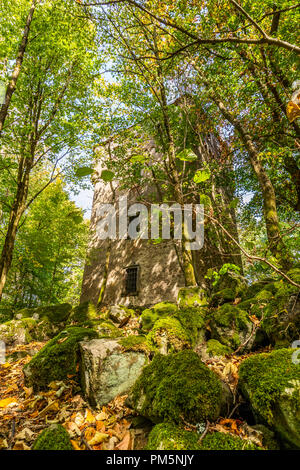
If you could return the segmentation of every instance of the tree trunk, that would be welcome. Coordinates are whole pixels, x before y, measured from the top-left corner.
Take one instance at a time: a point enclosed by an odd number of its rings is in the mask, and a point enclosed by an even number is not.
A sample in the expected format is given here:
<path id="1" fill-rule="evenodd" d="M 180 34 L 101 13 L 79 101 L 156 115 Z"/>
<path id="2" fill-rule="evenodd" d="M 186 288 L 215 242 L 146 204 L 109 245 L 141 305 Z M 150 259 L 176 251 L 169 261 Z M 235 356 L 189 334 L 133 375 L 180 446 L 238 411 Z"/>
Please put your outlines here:
<path id="1" fill-rule="evenodd" d="M 269 248 L 271 252 L 277 259 L 283 268 L 287 269 L 292 265 L 286 248 L 281 237 L 277 212 L 275 190 L 269 177 L 259 159 L 257 151 L 250 135 L 246 131 L 238 119 L 235 118 L 226 108 L 223 102 L 213 93 L 211 96 L 225 118 L 232 124 L 239 134 L 241 139 L 247 150 L 250 158 L 250 162 L 258 180 L 261 189 L 263 200 L 264 217 L 266 226 L 267 235 L 269 243 Z"/>
<path id="2" fill-rule="evenodd" d="M 20 74 L 21 69 L 28 41 L 29 34 L 32 21 L 35 10 L 39 0 L 33 0 L 32 4 L 27 17 L 26 23 L 21 42 L 19 46 L 18 54 L 16 60 L 14 68 L 10 82 L 7 87 L 4 104 L 1 106 L 0 113 L 0 137 L 2 132 L 3 128 L 8 112 L 12 96 L 16 89 L 17 81 Z"/>
<path id="3" fill-rule="evenodd" d="M 17 191 L 10 215 L 10 217 L 6 234 L 5 240 L 0 259 L 0 301 L 1 301 L 9 270 L 11 266 L 16 235 L 21 218 L 26 208 L 26 202 L 28 193 L 30 166 L 27 162 L 24 175 L 18 182 L 18 186 Z M 22 166 L 22 162 L 20 162 L 21 168 L 19 168 L 19 175 L 21 172 Z"/>

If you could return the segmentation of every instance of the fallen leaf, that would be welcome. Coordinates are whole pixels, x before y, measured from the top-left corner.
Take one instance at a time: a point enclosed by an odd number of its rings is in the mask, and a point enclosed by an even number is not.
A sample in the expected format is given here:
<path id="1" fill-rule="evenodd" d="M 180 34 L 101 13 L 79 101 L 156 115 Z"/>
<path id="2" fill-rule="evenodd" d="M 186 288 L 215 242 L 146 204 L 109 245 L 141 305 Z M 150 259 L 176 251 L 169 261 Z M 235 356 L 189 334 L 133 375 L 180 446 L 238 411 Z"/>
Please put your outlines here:
<path id="1" fill-rule="evenodd" d="M 116 447 L 117 450 L 131 450 L 131 436 L 130 431 L 127 431 L 123 439 L 122 440 Z"/>
<path id="2" fill-rule="evenodd" d="M 94 446 L 100 444 L 104 441 L 108 439 L 109 437 L 109 435 L 105 433 L 96 432 L 94 436 L 88 443 L 90 446 Z"/>
<path id="3" fill-rule="evenodd" d="M 9 405 L 13 403 L 17 403 L 17 398 L 13 397 L 9 397 L 9 398 L 4 399 L 0 401 L 0 408 L 5 408 Z"/>

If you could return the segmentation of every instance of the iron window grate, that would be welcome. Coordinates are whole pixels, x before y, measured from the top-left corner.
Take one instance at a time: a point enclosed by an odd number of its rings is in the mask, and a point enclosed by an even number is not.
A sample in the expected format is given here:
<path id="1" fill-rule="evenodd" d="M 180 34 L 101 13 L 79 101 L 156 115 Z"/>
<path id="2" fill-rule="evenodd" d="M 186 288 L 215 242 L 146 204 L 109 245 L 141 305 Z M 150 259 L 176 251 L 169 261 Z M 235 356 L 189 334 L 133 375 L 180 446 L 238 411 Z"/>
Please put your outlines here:
<path id="1" fill-rule="evenodd" d="M 137 292 L 138 269 L 138 266 L 134 266 L 126 268 L 126 281 L 125 286 L 126 290 L 126 294 L 135 293 Z"/>

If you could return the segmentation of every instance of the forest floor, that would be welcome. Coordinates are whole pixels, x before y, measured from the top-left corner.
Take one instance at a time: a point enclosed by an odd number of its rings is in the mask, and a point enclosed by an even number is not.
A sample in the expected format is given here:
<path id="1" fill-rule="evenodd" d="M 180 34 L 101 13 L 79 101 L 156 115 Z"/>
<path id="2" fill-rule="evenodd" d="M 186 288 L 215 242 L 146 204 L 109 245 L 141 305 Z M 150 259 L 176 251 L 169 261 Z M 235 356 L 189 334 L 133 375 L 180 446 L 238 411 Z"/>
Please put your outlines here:
<path id="1" fill-rule="evenodd" d="M 51 424 L 58 423 L 62 424 L 71 436 L 71 441 L 75 450 L 139 450 L 145 446 L 151 426 L 133 427 L 132 418 L 136 415 L 124 405 L 127 395 L 117 397 L 108 405 L 96 410 L 91 408 L 81 395 L 79 385 L 70 377 L 67 382 L 58 381 L 49 384 L 48 390 L 39 392 L 35 394 L 32 387 L 26 387 L 24 383 L 23 366 L 46 344 L 43 342 L 35 342 L 6 351 L 10 362 L 0 365 L 0 449 L 15 450 L 30 450 L 33 443 L 40 432 Z M 257 439 L 256 433 L 252 433 L 252 428 L 236 413 L 240 404 L 236 391 L 238 380 L 238 369 L 240 364 L 247 356 L 232 355 L 227 357 L 217 358 L 206 361 L 207 366 L 214 370 L 229 386 L 235 398 L 235 403 L 233 408 L 226 417 L 220 418 L 214 423 L 207 423 L 205 431 L 212 430 L 233 434 L 251 440 L 258 445 L 262 445 Z M 195 426 L 184 422 L 185 430 L 195 430 Z"/>

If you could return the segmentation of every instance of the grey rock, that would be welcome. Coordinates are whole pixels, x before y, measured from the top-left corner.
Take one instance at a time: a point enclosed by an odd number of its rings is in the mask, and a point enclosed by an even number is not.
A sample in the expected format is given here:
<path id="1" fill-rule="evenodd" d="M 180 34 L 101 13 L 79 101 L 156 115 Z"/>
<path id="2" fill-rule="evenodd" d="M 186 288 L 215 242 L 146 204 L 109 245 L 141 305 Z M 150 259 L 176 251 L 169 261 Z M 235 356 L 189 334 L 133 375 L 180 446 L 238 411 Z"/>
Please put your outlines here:
<path id="1" fill-rule="evenodd" d="M 102 338 L 80 343 L 82 367 L 82 384 L 85 395 L 93 406 L 97 405 L 101 406 L 106 404 L 119 395 L 126 394 L 131 388 L 141 373 L 144 366 L 147 362 L 147 356 L 143 352 L 129 351 L 125 352 L 117 339 L 113 340 L 112 339 Z"/>

